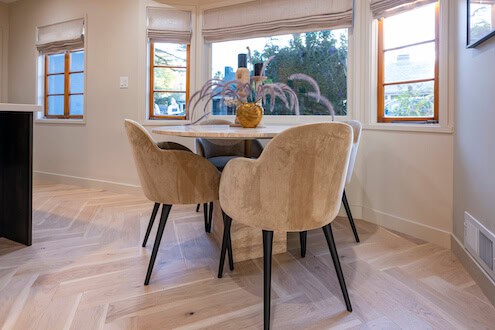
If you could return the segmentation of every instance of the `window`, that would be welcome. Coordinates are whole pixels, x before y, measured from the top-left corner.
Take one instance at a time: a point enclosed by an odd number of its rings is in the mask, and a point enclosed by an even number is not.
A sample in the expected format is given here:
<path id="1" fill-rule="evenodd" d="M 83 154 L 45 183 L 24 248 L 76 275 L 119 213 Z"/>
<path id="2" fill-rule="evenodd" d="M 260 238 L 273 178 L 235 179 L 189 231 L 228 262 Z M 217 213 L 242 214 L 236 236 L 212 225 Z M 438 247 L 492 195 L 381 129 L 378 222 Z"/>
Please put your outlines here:
<path id="1" fill-rule="evenodd" d="M 44 55 L 45 66 L 44 93 L 44 106 L 45 110 L 44 115 L 46 118 L 67 119 L 82 119 L 84 114 L 84 51 L 82 50 L 75 50 Z"/>
<path id="2" fill-rule="evenodd" d="M 383 18 L 378 20 L 378 82 L 377 89 L 378 111 L 377 116 L 378 122 L 425 121 L 438 122 L 438 105 L 439 67 L 438 63 L 439 45 L 439 7 L 437 3 L 419 7 L 396 15 Z"/>
<path id="3" fill-rule="evenodd" d="M 247 47 L 251 49 L 253 63 L 263 62 L 272 55 L 277 55 L 269 64 L 265 73 L 268 82 L 277 82 L 288 83 L 298 94 L 301 115 L 328 115 L 328 110 L 313 99 L 304 95 L 313 89 L 305 83 L 287 81 L 290 75 L 296 73 L 304 73 L 314 78 L 318 83 L 322 94 L 332 102 L 336 115 L 347 115 L 347 68 L 348 46 L 348 29 L 338 29 L 285 35 L 212 43 L 212 78 L 219 78 L 227 81 L 235 79 L 235 71 L 237 67 L 237 54 L 247 52 Z M 235 109 L 224 104 L 220 97 L 214 99 L 212 113 L 216 115 L 229 115 L 234 114 Z M 265 115 L 294 115 L 281 102 L 277 101 L 273 112 L 265 111 Z"/>
<path id="4" fill-rule="evenodd" d="M 186 119 L 187 116 L 186 103 L 189 98 L 189 80 L 190 46 L 187 44 L 181 44 L 157 42 L 150 41 L 150 99 L 149 119 Z"/>

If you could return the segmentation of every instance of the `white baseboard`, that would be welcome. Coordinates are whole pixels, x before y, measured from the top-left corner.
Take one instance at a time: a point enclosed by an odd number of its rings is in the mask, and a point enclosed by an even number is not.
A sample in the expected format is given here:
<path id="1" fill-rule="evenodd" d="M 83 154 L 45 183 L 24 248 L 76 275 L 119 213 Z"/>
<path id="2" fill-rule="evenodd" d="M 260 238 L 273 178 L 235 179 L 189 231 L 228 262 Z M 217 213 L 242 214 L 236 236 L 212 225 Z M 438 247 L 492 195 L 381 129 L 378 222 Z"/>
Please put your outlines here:
<path id="1" fill-rule="evenodd" d="M 389 229 L 394 230 L 409 235 L 419 239 L 433 243 L 448 249 L 451 249 L 451 233 L 446 231 L 423 224 L 407 219 L 399 217 L 366 207 L 361 207 L 362 219 Z"/>
<path id="2" fill-rule="evenodd" d="M 451 239 L 452 252 L 456 255 L 464 267 L 474 280 L 480 287 L 485 295 L 495 307 L 495 283 L 482 267 L 481 267 L 466 249 L 461 241 L 458 240 L 456 236 L 452 234 Z"/>
<path id="3" fill-rule="evenodd" d="M 102 189 L 119 193 L 142 195 L 143 194 L 141 186 L 122 183 L 90 178 L 79 177 L 61 174 L 50 173 L 39 171 L 34 171 L 34 180 L 45 181 L 70 185 L 74 185 L 87 188 L 98 189 Z"/>

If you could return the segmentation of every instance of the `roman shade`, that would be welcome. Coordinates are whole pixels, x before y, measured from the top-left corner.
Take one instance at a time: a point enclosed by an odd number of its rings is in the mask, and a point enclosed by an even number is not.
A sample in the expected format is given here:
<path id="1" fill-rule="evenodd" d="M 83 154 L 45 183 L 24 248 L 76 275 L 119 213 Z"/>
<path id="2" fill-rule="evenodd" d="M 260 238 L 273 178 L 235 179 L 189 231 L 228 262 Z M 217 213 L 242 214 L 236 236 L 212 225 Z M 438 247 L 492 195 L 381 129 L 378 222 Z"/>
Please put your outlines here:
<path id="1" fill-rule="evenodd" d="M 374 18 L 378 19 L 390 16 L 406 11 L 413 9 L 420 6 L 428 4 L 437 2 L 439 0 L 371 0 L 370 3 L 371 10 Z"/>
<path id="2" fill-rule="evenodd" d="M 148 7 L 147 11 L 148 21 L 147 29 L 148 37 L 156 41 L 176 43 L 190 43 L 192 34 L 191 27 L 191 12 L 169 8 Z"/>
<path id="3" fill-rule="evenodd" d="M 314 31 L 326 29 L 347 28 L 352 26 L 353 16 L 353 0 L 258 0 L 240 4 L 204 10 L 202 32 L 205 42 L 214 42 L 293 33 Z"/>
<path id="4" fill-rule="evenodd" d="M 84 37 L 85 31 L 83 18 L 79 19 L 76 19 L 60 23 L 39 27 L 37 30 L 37 37 L 36 46 L 39 52 L 44 53 L 56 52 L 70 50 L 79 49 L 84 47 Z"/>

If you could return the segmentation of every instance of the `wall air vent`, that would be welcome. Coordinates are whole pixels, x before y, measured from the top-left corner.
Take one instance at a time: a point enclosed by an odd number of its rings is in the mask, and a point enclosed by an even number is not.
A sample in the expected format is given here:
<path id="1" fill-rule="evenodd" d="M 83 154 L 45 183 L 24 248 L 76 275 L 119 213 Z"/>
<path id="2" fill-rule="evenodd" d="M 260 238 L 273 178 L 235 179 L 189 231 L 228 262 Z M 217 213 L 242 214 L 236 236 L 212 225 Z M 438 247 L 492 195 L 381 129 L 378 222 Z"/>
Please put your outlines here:
<path id="1" fill-rule="evenodd" d="M 464 244 L 466 248 L 483 269 L 495 280 L 495 266 L 494 268 L 495 260 L 494 261 L 495 254 L 495 235 L 492 233 L 478 221 L 468 213 L 465 211 L 464 222 Z"/>

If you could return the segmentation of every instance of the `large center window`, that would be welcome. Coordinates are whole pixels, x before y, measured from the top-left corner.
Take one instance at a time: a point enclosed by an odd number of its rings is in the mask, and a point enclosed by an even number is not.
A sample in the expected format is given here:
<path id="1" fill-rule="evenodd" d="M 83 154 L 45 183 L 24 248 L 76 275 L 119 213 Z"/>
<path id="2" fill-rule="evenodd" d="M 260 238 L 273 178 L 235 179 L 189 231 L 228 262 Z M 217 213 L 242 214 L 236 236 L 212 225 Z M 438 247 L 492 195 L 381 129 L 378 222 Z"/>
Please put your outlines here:
<path id="1" fill-rule="evenodd" d="M 348 29 L 339 29 L 304 33 L 247 39 L 223 42 L 212 43 L 212 78 L 222 79 L 226 81 L 234 80 L 237 67 L 237 55 L 241 53 L 247 53 L 247 47 L 251 50 L 252 63 L 257 63 L 265 61 L 271 56 L 276 55 L 266 68 L 267 82 L 279 82 L 286 83 L 294 89 L 298 95 L 301 115 L 329 115 L 327 108 L 305 94 L 313 90 L 305 83 L 288 81 L 289 76 L 295 73 L 304 73 L 314 78 L 319 85 L 322 95 L 329 99 L 333 105 L 336 115 L 347 115 L 347 69 L 348 47 Z M 214 99 L 212 113 L 216 115 L 232 115 L 236 111 L 233 107 L 226 105 L 219 96 L 218 99 Z M 270 112 L 265 105 L 265 115 L 293 115 L 294 113 L 287 109 L 282 102 L 276 101 L 274 112 Z M 247 66 L 252 71 L 253 67 Z"/>

